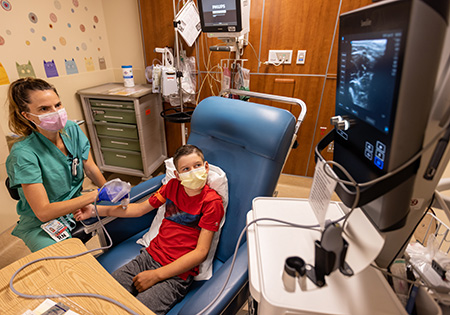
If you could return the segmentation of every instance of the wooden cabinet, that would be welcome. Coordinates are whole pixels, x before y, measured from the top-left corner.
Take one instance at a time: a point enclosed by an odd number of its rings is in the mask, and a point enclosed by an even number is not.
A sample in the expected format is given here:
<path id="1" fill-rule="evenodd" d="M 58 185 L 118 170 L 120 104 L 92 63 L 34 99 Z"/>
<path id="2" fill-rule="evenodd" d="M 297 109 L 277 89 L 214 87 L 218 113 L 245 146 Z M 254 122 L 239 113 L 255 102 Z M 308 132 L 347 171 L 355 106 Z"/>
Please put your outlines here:
<path id="1" fill-rule="evenodd" d="M 151 85 L 138 85 L 132 88 L 125 88 L 122 83 L 110 83 L 85 89 L 78 91 L 81 101 L 95 159 L 101 171 L 104 171 L 141 177 L 145 179 L 150 178 L 152 173 L 160 166 L 167 157 L 166 141 L 163 118 L 159 115 L 162 110 L 160 94 L 151 94 Z"/>

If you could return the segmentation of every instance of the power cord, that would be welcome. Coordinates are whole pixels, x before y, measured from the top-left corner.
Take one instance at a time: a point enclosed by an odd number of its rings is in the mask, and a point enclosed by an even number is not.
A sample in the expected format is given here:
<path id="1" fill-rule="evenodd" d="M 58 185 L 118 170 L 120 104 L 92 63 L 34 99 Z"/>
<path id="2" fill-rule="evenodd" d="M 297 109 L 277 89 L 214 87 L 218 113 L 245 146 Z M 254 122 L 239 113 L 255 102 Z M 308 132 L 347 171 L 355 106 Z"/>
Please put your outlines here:
<path id="1" fill-rule="evenodd" d="M 279 60 L 278 64 L 277 62 L 265 61 L 264 64 L 267 65 L 273 65 L 277 67 L 281 65 L 286 61 L 286 57 L 284 55 L 283 58 L 280 60 Z"/>

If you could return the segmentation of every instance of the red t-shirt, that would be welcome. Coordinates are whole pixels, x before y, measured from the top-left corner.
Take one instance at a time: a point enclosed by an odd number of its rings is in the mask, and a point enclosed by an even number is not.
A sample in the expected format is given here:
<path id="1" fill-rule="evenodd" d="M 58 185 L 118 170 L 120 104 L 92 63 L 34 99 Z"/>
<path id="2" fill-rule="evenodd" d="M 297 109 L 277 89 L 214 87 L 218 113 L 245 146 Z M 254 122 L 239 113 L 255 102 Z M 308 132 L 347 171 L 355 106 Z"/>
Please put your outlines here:
<path id="1" fill-rule="evenodd" d="M 159 208 L 162 204 L 166 203 L 166 211 L 157 235 L 150 243 L 146 250 L 153 258 L 163 266 L 168 264 L 196 248 L 201 228 L 216 232 L 219 228 L 221 220 L 224 214 L 223 203 L 221 198 L 216 191 L 205 185 L 200 194 L 191 197 L 187 195 L 183 187 L 177 179 L 172 179 L 167 184 L 162 186 L 156 193 L 149 198 L 149 203 L 155 208 Z M 187 279 L 188 275 L 198 275 L 198 265 L 196 267 L 178 276 L 183 279 Z"/>

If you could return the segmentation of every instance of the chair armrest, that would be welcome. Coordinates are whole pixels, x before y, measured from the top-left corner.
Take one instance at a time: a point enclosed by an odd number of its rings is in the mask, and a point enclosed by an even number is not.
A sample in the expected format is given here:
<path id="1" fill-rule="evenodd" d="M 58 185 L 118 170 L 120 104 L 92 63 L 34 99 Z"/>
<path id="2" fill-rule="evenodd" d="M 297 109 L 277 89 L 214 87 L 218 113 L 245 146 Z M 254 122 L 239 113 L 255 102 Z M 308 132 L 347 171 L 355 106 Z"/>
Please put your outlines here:
<path id="1" fill-rule="evenodd" d="M 131 188 L 130 195 L 130 202 L 134 203 L 139 201 L 143 199 L 149 199 L 148 195 L 149 195 L 157 191 L 162 185 L 162 180 L 165 176 L 165 174 L 164 174 L 152 178 L 141 183 Z"/>
<path id="2" fill-rule="evenodd" d="M 248 257 L 247 246 L 246 242 L 240 246 L 237 254 L 235 264 L 230 278 L 224 290 L 221 295 L 215 303 L 202 314 L 220 314 L 235 297 L 248 280 Z M 230 257 L 222 266 L 219 270 L 217 270 L 211 278 L 203 284 L 200 288 L 185 304 L 182 308 L 179 313 L 181 315 L 197 314 L 216 297 L 220 290 L 221 290 L 230 270 L 233 257 Z"/>

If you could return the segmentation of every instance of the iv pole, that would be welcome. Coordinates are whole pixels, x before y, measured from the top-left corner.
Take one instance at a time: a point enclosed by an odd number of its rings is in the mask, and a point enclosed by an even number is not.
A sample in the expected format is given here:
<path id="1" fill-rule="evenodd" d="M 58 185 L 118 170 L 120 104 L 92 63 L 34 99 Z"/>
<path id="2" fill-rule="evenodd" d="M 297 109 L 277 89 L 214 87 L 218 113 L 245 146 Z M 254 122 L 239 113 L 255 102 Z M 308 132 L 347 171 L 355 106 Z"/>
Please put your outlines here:
<path id="1" fill-rule="evenodd" d="M 178 69 L 180 69 L 180 59 L 179 44 L 177 27 L 178 23 L 175 19 L 175 18 L 177 14 L 176 9 L 176 5 L 175 0 L 173 0 L 174 21 L 173 22 L 175 34 L 175 40 L 176 64 L 176 74 L 178 83 L 178 87 L 180 104 L 180 111 L 183 112 L 183 102 L 182 81 L 182 72 Z M 182 145 L 186 145 L 186 129 L 185 124 L 183 121 L 181 124 L 181 133 Z"/>

